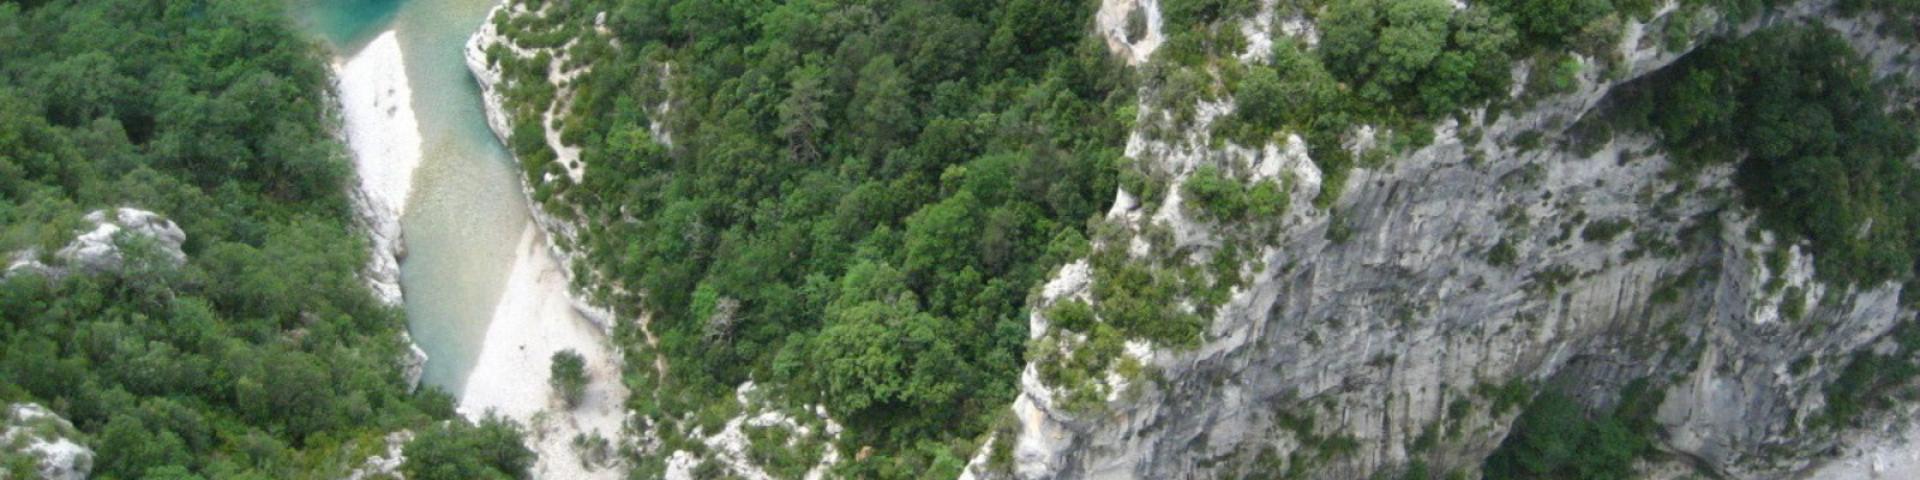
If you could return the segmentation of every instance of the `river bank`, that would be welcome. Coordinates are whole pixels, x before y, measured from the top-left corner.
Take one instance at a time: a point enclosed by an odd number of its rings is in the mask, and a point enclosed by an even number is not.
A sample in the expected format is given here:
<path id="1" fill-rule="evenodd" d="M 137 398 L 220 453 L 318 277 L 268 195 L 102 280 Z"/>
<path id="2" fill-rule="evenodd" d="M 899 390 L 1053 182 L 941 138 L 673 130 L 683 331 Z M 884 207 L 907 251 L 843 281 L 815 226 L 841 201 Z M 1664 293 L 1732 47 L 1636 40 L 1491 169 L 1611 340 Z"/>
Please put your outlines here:
<path id="1" fill-rule="evenodd" d="M 546 232 L 530 224 L 521 236 L 507 284 L 485 336 L 480 356 L 460 396 L 460 413 L 471 420 L 492 411 L 528 426 L 528 444 L 540 455 L 534 478 L 621 478 L 620 472 L 609 468 L 587 469 L 581 459 L 587 455 L 574 446 L 576 436 L 617 441 L 621 432 L 627 393 L 620 380 L 621 360 L 604 334 L 591 322 L 576 313 L 568 296 L 568 283 L 555 259 L 546 251 Z M 549 384 L 551 357 L 564 349 L 580 353 L 586 360 L 589 383 L 580 404 L 569 409 Z"/>
<path id="2" fill-rule="evenodd" d="M 607 336 L 603 316 L 583 316 L 543 222 L 536 222 L 515 167 L 486 124 L 486 111 L 461 50 L 494 2 L 474 0 L 421 0 L 405 3 L 382 32 L 368 40 L 334 39 L 341 52 L 334 63 L 343 130 L 358 177 L 354 189 L 355 205 L 367 225 L 374 254 L 367 269 L 368 284 L 388 303 L 405 304 L 414 338 L 435 356 L 425 367 L 425 383 L 455 394 L 460 414 L 474 420 L 493 412 L 527 426 L 526 444 L 538 454 L 534 478 L 621 478 L 625 472 L 604 458 L 589 462 L 582 444 L 618 445 L 628 395 L 620 379 L 621 359 Z M 561 350 L 574 350 L 586 358 L 590 383 L 580 404 L 569 409 L 549 386 L 550 358 Z M 410 380 L 420 376 L 418 366 L 409 365 Z"/>
<path id="3" fill-rule="evenodd" d="M 414 171 L 419 167 L 422 157 L 419 124 L 412 107 L 412 92 L 407 80 L 404 58 L 395 31 L 389 30 L 380 34 L 357 53 L 345 58 L 336 58 L 334 67 L 345 135 L 358 180 L 354 197 L 360 216 L 367 225 L 373 250 L 368 269 L 369 282 L 381 299 L 389 304 L 398 305 L 402 302 L 399 261 L 405 255 L 400 220 L 412 189 Z"/>
<path id="4" fill-rule="evenodd" d="M 624 468 L 592 468 L 580 459 L 592 456 L 577 445 L 576 438 L 599 438 L 617 446 L 625 419 L 625 402 L 629 393 L 621 380 L 622 356 L 611 346 L 612 315 L 571 290 L 571 253 L 554 240 L 555 235 L 572 239 L 578 228 L 548 214 L 532 201 L 532 189 L 520 175 L 515 178 L 532 221 L 521 237 L 505 291 L 496 307 L 480 356 L 461 396 L 461 412 L 471 419 L 490 407 L 529 426 L 529 443 L 541 457 L 534 473 L 539 478 L 623 478 Z M 499 72 L 486 64 L 484 46 L 501 41 L 491 23 L 485 21 L 464 45 L 463 58 L 479 89 L 486 121 L 496 140 L 504 144 L 510 121 L 501 100 Z M 547 383 L 552 353 L 572 349 L 586 358 L 588 381 L 585 398 L 574 409 L 566 409 Z"/>
<path id="5" fill-rule="evenodd" d="M 342 132 L 354 164 L 357 181 L 351 195 L 359 220 L 368 234 L 371 250 L 365 275 L 368 284 L 378 298 L 389 305 L 401 306 L 404 300 L 400 283 L 400 261 L 406 253 L 400 220 L 412 188 L 413 176 L 422 159 L 419 125 L 412 108 L 412 92 L 407 80 L 404 57 L 394 31 L 387 30 L 350 57 L 336 57 L 333 66 L 336 82 L 335 89 L 342 115 Z M 403 339 L 408 345 L 407 355 L 398 360 L 409 389 L 418 388 L 430 358 L 409 334 L 403 333 Z"/>

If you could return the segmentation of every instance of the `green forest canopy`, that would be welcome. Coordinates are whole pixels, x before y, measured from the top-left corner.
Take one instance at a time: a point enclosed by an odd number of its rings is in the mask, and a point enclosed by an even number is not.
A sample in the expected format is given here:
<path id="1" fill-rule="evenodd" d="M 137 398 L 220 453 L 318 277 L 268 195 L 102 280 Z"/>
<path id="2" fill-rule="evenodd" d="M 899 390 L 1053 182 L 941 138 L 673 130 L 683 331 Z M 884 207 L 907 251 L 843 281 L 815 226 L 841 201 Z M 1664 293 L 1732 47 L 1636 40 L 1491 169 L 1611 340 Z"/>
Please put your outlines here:
<path id="1" fill-rule="evenodd" d="M 43 259 L 73 238 L 86 211 L 126 206 L 161 212 L 185 230 L 187 263 L 178 269 L 132 250 L 124 271 L 63 275 L 13 274 L 0 281 L 0 402 L 37 401 L 73 422 L 97 454 L 92 474 L 98 478 L 336 478 L 382 446 L 385 433 L 452 417 L 451 401 L 442 393 L 408 394 L 396 362 L 403 352 L 401 313 L 375 299 L 358 274 L 368 257 L 364 235 L 353 225 L 345 191 L 350 167 L 331 133 L 333 118 L 323 51 L 289 25 L 280 2 L 245 0 L 169 1 L 91 0 L 0 3 L 0 232 L 0 252 L 38 251 Z M 0 461 L 0 477 L 32 477 L 30 459 Z M 494 443 L 500 450 L 520 449 L 516 433 Z"/>
<path id="2" fill-rule="evenodd" d="M 645 305 L 673 370 L 657 406 L 648 395 L 635 395 L 640 411 L 690 411 L 728 399 L 733 386 L 750 378 L 764 385 L 793 385 L 786 393 L 799 402 L 821 400 L 852 428 L 851 444 L 928 450 L 954 468 L 969 449 L 920 441 L 974 437 L 1012 397 L 1025 343 L 1027 290 L 1086 244 L 1081 231 L 1112 194 L 1127 122 L 1115 113 L 1133 102 L 1127 74 L 1087 32 L 1093 3 L 1046 1 L 717 2 L 640 0 L 549 3 L 545 20 L 517 19 L 524 38 L 545 41 L 605 10 L 625 49 L 593 52 L 594 73 L 583 78 L 565 130 L 585 148 L 585 183 L 544 188 L 546 194 L 580 208 L 590 266 L 631 290 L 646 292 Z M 534 128 L 517 131 L 511 143 L 534 175 L 554 167 Z M 915 452 L 892 471 L 851 474 L 918 475 L 932 459 Z M 550 93 L 527 88 L 511 107 L 526 119 Z M 674 133 L 673 147 L 656 145 L 646 132 L 655 120 Z M 651 119 L 643 108 L 672 98 L 672 113 Z M 663 62 L 674 65 L 664 91 L 653 74 Z M 510 72 L 530 70 L 497 53 Z"/>

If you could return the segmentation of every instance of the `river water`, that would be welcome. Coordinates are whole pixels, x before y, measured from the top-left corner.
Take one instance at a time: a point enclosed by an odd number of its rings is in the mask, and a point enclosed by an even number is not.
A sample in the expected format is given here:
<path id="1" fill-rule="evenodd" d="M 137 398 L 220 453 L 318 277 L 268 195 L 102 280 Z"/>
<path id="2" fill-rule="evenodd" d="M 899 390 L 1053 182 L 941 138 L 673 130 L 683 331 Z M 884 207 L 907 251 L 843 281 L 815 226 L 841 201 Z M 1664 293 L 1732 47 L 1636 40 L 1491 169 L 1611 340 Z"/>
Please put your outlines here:
<path id="1" fill-rule="evenodd" d="M 384 31 L 394 31 L 403 54 L 422 141 L 422 157 L 401 222 L 408 254 L 401 264 L 401 280 L 412 336 L 429 356 L 422 382 L 457 395 L 464 391 L 467 374 L 473 369 L 514 259 L 514 252 L 531 220 L 513 161 L 487 127 L 479 91 L 463 60 L 463 45 L 499 0 L 291 0 L 295 21 L 327 42 L 339 57 L 350 57 Z"/>

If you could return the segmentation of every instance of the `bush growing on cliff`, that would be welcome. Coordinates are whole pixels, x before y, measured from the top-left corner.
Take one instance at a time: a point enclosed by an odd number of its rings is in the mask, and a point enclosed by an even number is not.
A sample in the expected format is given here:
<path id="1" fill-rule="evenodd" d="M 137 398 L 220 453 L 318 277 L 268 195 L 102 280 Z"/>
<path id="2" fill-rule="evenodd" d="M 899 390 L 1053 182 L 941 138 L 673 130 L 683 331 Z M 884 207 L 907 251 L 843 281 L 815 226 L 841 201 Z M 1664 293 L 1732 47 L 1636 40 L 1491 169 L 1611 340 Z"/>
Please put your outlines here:
<path id="1" fill-rule="evenodd" d="M 1734 179 L 1746 203 L 1759 212 L 1763 226 L 1812 244 L 1818 271 L 1823 278 L 1874 283 L 1911 275 L 1920 238 L 1913 228 L 1920 223 L 1920 185 L 1914 184 L 1914 168 L 1905 161 L 1920 143 L 1907 114 L 1892 114 L 1870 71 L 1843 39 L 1820 27 L 1776 27 L 1739 40 L 1705 46 L 1664 74 L 1648 80 L 1621 103 L 1619 117 L 1625 125 L 1656 131 L 1687 168 L 1731 162 L 1739 167 Z"/>
<path id="2" fill-rule="evenodd" d="M 1249 184 L 1228 175 L 1210 164 L 1196 169 L 1181 186 L 1189 206 L 1197 210 L 1201 218 L 1229 223 L 1259 220 L 1270 220 L 1286 212 L 1288 200 L 1280 183 L 1270 179 L 1262 179 Z"/>

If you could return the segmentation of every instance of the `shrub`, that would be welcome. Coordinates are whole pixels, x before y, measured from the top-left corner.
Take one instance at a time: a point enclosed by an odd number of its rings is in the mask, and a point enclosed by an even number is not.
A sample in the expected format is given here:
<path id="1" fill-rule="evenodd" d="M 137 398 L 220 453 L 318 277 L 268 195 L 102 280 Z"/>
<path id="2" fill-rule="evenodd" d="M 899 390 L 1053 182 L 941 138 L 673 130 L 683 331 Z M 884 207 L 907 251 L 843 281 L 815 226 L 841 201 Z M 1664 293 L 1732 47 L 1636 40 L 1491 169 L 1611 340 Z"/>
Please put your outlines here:
<path id="1" fill-rule="evenodd" d="M 1218 168 L 1207 164 L 1196 169 L 1181 186 L 1189 204 L 1210 219 L 1227 221 L 1243 219 L 1248 211 L 1248 199 L 1245 185 L 1221 172 Z"/>
<path id="2" fill-rule="evenodd" d="M 572 349 L 567 349 L 556 352 L 551 356 L 550 375 L 549 383 L 556 393 L 560 395 L 569 408 L 578 406 L 583 397 L 588 380 L 585 370 L 585 364 L 584 357 Z"/>

